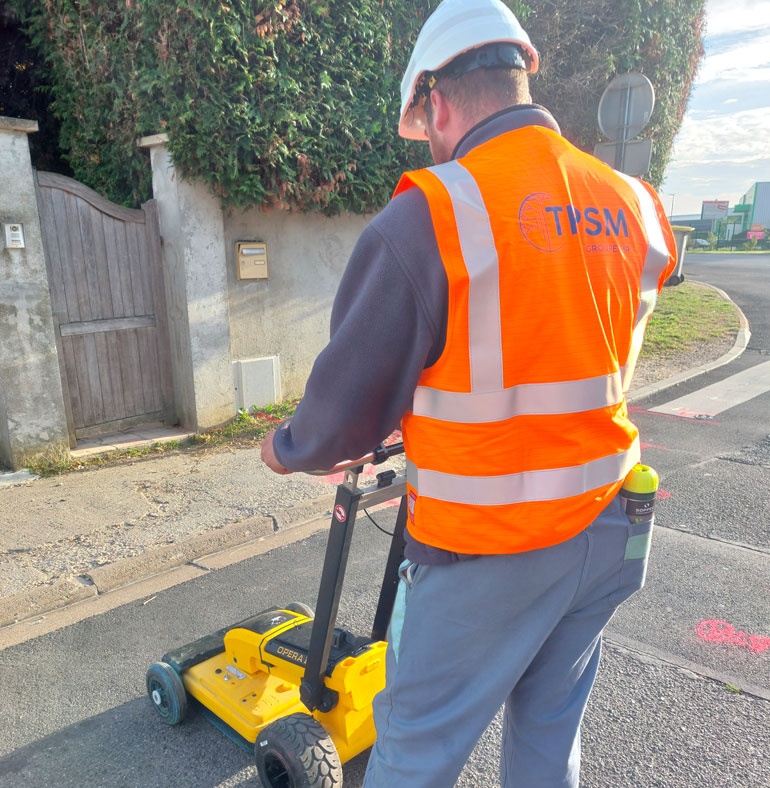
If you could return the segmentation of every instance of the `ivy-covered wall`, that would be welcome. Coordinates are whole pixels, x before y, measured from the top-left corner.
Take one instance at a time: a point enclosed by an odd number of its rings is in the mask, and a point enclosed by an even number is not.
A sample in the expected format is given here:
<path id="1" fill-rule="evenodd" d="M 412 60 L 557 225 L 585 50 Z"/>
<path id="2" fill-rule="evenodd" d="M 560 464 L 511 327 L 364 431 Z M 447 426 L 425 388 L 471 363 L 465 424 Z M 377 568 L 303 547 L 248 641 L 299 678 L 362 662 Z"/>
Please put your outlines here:
<path id="1" fill-rule="evenodd" d="M 656 104 L 649 126 L 639 136 L 653 139 L 653 159 L 647 178 L 656 188 L 660 187 L 672 144 L 683 118 L 698 65 L 703 54 L 702 42 L 705 0 L 528 0 L 533 12 L 527 20 L 527 31 L 541 54 L 541 67 L 532 84 L 533 99 L 546 105 L 554 112 L 566 137 L 584 150 L 592 151 L 596 142 L 605 141 L 597 125 L 598 103 L 604 88 L 616 75 L 635 70 L 644 73 L 655 86 Z"/>
<path id="2" fill-rule="evenodd" d="M 61 143 L 76 177 L 117 202 L 134 205 L 150 196 L 150 167 L 135 143 L 139 137 L 165 129 L 175 162 L 188 177 L 202 179 L 227 207 L 279 206 L 334 214 L 344 210 L 360 213 L 378 209 L 386 202 L 401 171 L 428 163 L 428 146 L 397 137 L 401 77 L 419 28 L 439 0 L 185 0 L 13 0 L 33 43 L 46 57 L 53 87 L 53 111 L 61 122 Z M 656 140 L 650 180 L 659 185 L 673 138 L 683 115 L 701 49 L 702 0 L 509 0 L 542 54 L 542 71 L 533 82 L 534 98 L 554 111 L 568 138 L 589 151 L 599 138 L 595 115 L 599 97 L 609 78 L 631 68 L 645 72 L 656 87 L 658 104 L 648 133 Z"/>

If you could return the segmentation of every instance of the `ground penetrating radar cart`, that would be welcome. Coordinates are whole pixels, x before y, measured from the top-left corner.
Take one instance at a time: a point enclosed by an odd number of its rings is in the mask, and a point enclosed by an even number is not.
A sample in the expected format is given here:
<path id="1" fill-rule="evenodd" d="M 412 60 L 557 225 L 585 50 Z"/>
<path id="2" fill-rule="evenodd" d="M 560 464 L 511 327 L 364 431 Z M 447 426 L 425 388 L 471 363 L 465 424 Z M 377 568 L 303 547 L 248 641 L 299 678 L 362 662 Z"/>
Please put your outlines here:
<path id="1" fill-rule="evenodd" d="M 157 713 L 169 726 L 183 722 L 189 704 L 195 704 L 216 726 L 243 748 L 254 753 L 261 782 L 268 788 L 339 788 L 342 784 L 342 764 L 374 744 L 375 732 L 372 716 L 372 699 L 385 686 L 385 636 L 396 594 L 406 518 L 406 480 L 389 469 L 378 474 L 373 485 L 360 489 L 357 482 L 365 464 L 378 464 L 404 451 L 402 442 L 379 448 L 359 460 L 346 462 L 320 474 L 344 472 L 343 482 L 338 486 L 315 611 L 305 604 L 294 602 L 265 610 L 246 620 L 171 651 L 149 667 L 146 677 L 147 691 Z M 370 637 L 336 627 L 337 614 L 357 511 L 399 497 L 401 501 Z"/>

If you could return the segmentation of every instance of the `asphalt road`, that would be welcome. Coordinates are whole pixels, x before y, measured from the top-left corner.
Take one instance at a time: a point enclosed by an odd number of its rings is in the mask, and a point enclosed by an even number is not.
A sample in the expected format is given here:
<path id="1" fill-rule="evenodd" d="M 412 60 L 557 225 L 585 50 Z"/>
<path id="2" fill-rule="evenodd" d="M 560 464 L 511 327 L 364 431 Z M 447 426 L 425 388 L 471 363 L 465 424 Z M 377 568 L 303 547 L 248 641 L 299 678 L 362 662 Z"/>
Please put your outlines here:
<path id="1" fill-rule="evenodd" d="M 749 319 L 754 340 L 749 346 L 749 351 L 754 350 L 768 356 L 768 344 L 767 340 L 770 335 L 770 311 L 768 305 L 770 278 L 770 254 L 698 253 L 690 253 L 685 256 L 683 272 L 687 279 L 706 282 L 722 288 L 737 302 Z"/>
<path id="2" fill-rule="evenodd" d="M 198 716 L 174 729 L 160 723 L 144 693 L 144 670 L 165 651 L 277 602 L 314 599 L 326 534 L 321 534 L 172 588 L 145 604 L 143 599 L 19 645 L 0 653 L 6 727 L 0 761 L 0 783 L 4 786 L 122 786 L 134 788 L 208 788 L 258 784 L 250 758 Z M 678 589 L 671 579 L 698 565 L 706 569 L 711 557 L 686 552 L 676 556 L 676 565 L 666 568 L 668 552 L 661 554 L 671 534 L 657 540 L 659 575 L 669 577 L 665 589 L 651 576 L 645 603 L 641 594 L 611 626 L 600 677 L 585 722 L 583 786 L 725 786 L 728 774 L 740 774 L 747 784 L 762 785 L 766 777 L 766 732 L 770 719 L 770 702 L 726 690 L 723 683 L 702 679 L 682 660 L 679 643 L 662 643 L 676 664 L 667 662 L 649 648 L 641 654 L 615 642 L 629 630 L 648 644 L 656 635 L 672 629 L 665 607 L 678 611 L 672 620 L 685 622 L 677 628 L 689 654 L 700 646 L 689 611 L 691 588 Z M 364 633 L 372 616 L 387 539 L 362 519 L 355 536 L 339 621 Z M 458 786 L 495 786 L 500 721 L 496 719 L 477 748 Z M 732 683 L 754 670 L 743 648 L 719 646 L 721 667 L 731 671 Z M 352 788 L 361 784 L 365 760 L 362 756 L 345 766 L 345 785 Z M 377 520 L 386 526 L 392 523 L 392 514 L 379 512 Z M 766 662 L 767 655 L 753 655 Z"/>
<path id="3" fill-rule="evenodd" d="M 645 446 L 642 458 L 660 471 L 663 492 L 646 588 L 621 609 L 608 628 L 601 671 L 583 724 L 583 787 L 588 788 L 720 788 L 735 783 L 770 785 L 767 731 L 770 724 L 770 647 L 762 647 L 770 636 L 770 392 L 757 396 L 706 421 L 666 416 L 649 409 L 769 359 L 770 341 L 770 256 L 689 256 L 685 275 L 720 286 L 741 306 L 753 326 L 749 349 L 736 362 L 636 404 L 635 415 Z M 251 759 L 198 716 L 173 729 L 159 722 L 144 692 L 144 671 L 166 651 L 274 604 L 315 599 L 326 533 L 319 533 L 0 650 L 3 721 L 0 725 L 0 786 L 14 788 L 23 786 L 159 788 L 220 788 L 259 785 Z M 365 520 L 358 521 L 340 612 L 340 623 L 363 634 L 370 627 L 388 539 Z M 496 786 L 499 724 L 496 718 L 479 744 L 457 786 Z M 345 788 L 361 786 L 365 755 L 345 765 Z M 386 527 L 392 524 L 394 510 L 381 510 L 376 519 Z"/>

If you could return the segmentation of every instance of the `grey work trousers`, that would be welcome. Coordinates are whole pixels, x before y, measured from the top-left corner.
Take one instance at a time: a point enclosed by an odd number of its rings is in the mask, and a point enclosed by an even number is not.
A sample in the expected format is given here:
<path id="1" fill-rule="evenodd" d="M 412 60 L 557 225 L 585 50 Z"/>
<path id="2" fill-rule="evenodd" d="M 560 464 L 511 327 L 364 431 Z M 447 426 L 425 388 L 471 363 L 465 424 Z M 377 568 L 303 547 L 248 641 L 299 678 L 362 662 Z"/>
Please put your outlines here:
<path id="1" fill-rule="evenodd" d="M 374 717 L 378 736 L 367 767 L 364 788 L 452 788 L 475 744 L 501 706 L 505 704 L 500 775 L 503 788 L 578 788 L 580 757 L 580 724 L 598 667 L 602 631 L 618 605 L 643 585 L 653 523 L 630 524 L 617 497 L 587 529 L 565 542 L 546 548 L 518 554 L 483 556 L 442 566 L 402 565 L 400 586 L 389 632 L 386 688 L 374 698 Z"/>

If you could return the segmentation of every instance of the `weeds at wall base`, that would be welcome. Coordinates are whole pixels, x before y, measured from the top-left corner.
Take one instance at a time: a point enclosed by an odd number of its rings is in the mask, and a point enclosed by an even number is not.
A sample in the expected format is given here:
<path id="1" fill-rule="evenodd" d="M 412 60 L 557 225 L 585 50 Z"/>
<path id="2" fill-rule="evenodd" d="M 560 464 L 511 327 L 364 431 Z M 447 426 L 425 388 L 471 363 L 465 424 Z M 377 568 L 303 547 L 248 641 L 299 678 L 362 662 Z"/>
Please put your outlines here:
<path id="1" fill-rule="evenodd" d="M 294 413 L 300 399 L 294 399 L 285 402 L 260 408 L 241 409 L 237 416 L 223 426 L 192 435 L 185 439 L 153 444 L 148 446 L 115 451 L 86 458 L 74 458 L 65 447 L 57 446 L 27 457 L 24 464 L 33 473 L 42 477 L 54 476 L 69 472 L 112 466 L 162 455 L 193 451 L 198 452 L 233 447 L 244 448 L 257 446 L 265 435 L 276 427 L 280 422 Z"/>
<path id="2" fill-rule="evenodd" d="M 40 452 L 32 453 L 25 455 L 22 460 L 22 465 L 30 470 L 31 473 L 42 476 L 56 475 L 70 469 L 72 459 L 68 449 L 64 444 L 55 444 Z"/>

